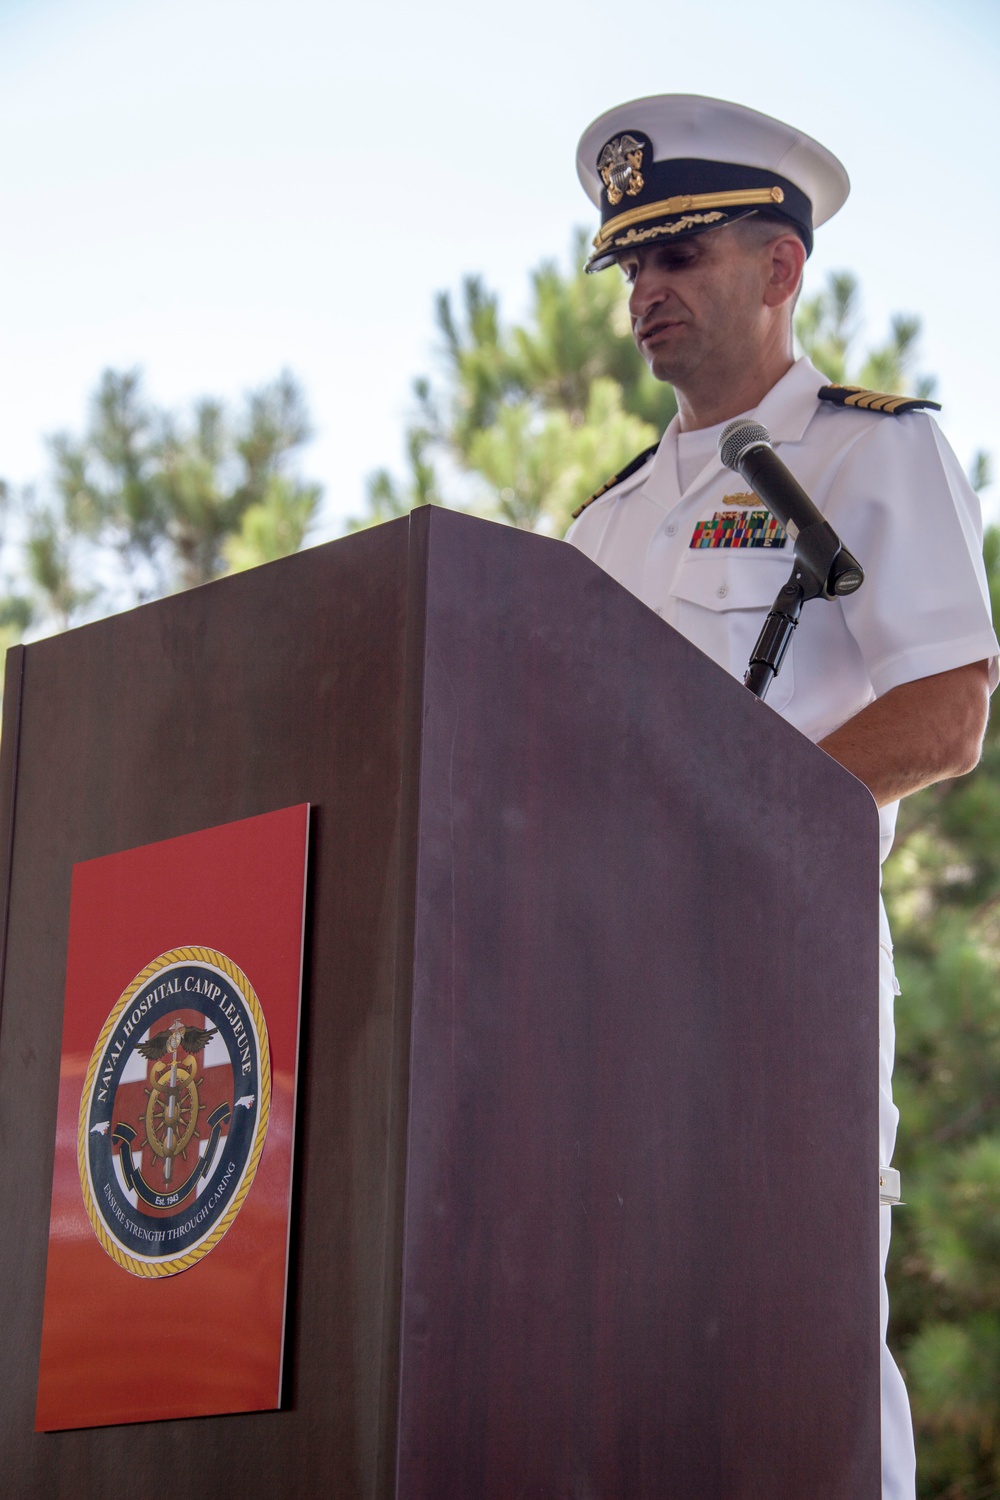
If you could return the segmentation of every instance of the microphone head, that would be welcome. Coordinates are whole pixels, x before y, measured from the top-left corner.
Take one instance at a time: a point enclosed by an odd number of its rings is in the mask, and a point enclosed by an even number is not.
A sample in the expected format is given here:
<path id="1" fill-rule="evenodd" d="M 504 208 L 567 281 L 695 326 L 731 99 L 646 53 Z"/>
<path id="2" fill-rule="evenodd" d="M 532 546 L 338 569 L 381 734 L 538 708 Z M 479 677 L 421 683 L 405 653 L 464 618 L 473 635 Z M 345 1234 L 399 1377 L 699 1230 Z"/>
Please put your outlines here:
<path id="1" fill-rule="evenodd" d="M 737 470 L 740 462 L 746 452 L 755 447 L 772 446 L 768 430 L 761 424 L 752 420 L 737 418 L 727 424 L 720 435 L 718 442 L 718 450 L 723 464 L 732 470 Z"/>

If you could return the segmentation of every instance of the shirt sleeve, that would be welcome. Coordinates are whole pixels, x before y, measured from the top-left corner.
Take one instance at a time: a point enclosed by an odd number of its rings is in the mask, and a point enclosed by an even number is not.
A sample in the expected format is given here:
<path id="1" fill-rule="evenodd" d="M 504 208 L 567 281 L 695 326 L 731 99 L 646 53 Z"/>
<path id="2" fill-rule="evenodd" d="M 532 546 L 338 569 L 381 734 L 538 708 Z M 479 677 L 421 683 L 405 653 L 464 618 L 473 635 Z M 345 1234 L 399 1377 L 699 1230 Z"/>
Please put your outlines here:
<path id="1" fill-rule="evenodd" d="M 865 582 L 857 593 L 841 600 L 845 621 L 862 654 L 876 697 L 901 684 L 986 659 L 990 660 L 990 689 L 997 685 L 999 647 L 994 633 L 982 549 L 982 523 L 978 500 L 954 454 L 933 419 L 922 412 L 899 417 L 874 417 L 871 430 L 850 447 L 834 478 L 824 511 L 844 543 L 865 568 Z"/>

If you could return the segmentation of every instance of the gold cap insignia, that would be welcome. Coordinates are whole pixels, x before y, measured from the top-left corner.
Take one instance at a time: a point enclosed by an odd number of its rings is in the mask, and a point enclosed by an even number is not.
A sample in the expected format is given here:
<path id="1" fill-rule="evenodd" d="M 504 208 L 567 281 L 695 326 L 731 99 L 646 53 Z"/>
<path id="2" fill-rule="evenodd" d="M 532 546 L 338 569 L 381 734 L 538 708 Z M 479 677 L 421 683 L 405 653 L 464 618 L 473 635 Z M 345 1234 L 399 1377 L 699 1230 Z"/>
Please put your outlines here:
<path id="1" fill-rule="evenodd" d="M 609 202 L 613 207 L 620 202 L 624 194 L 635 196 L 643 190 L 644 179 L 640 170 L 642 163 L 643 145 L 629 134 L 613 139 L 604 146 L 598 162 L 598 169 L 606 187 Z"/>

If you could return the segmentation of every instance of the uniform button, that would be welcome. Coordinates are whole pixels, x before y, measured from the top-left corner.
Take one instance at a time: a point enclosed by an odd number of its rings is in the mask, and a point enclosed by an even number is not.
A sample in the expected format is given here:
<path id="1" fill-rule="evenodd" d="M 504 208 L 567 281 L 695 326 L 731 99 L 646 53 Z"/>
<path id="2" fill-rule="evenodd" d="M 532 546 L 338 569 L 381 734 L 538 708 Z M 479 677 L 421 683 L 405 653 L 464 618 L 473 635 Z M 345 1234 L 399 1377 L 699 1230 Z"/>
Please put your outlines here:
<path id="1" fill-rule="evenodd" d="M 727 584 L 724 583 L 719 585 L 716 591 L 718 598 L 725 598 L 729 592 L 729 588 Z"/>
<path id="2" fill-rule="evenodd" d="M 665 527 L 666 535 L 673 537 L 675 535 L 678 529 L 676 523 L 670 523 Z"/>

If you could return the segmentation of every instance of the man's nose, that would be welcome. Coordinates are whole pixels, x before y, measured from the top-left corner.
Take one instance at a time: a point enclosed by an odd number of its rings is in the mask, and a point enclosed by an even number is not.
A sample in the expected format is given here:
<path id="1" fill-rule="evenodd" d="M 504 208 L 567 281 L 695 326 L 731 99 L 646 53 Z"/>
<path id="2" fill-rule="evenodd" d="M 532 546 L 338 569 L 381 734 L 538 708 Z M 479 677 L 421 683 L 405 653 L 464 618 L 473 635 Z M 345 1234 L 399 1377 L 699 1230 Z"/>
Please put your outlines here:
<path id="1" fill-rule="evenodd" d="M 629 309 L 632 320 L 636 321 L 646 315 L 664 300 L 666 293 L 662 278 L 656 276 L 653 268 L 647 264 L 640 264 L 636 272 L 629 298 Z"/>

